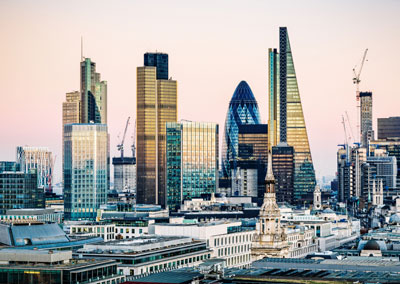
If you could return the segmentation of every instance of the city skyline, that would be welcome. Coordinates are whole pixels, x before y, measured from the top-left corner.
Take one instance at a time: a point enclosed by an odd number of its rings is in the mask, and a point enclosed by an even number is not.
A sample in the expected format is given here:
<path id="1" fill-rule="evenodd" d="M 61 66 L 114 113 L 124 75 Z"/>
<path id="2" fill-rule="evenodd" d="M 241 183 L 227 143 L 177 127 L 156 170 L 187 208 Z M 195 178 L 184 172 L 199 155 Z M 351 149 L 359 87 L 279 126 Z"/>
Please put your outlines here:
<path id="1" fill-rule="evenodd" d="M 348 110 L 354 133 L 356 132 L 357 114 L 352 68 L 359 62 L 364 48 L 369 48 L 368 61 L 361 77 L 361 90 L 374 92 L 373 123 L 376 134 L 376 119 L 380 117 L 399 116 L 397 106 L 400 100 L 396 93 L 396 74 L 400 59 L 399 53 L 384 53 L 389 45 L 394 51 L 400 47 L 399 33 L 400 23 L 395 18 L 400 2 L 386 1 L 384 6 L 370 1 L 368 7 L 359 5 L 360 1 L 321 4 L 311 0 L 307 10 L 300 4 L 284 2 L 287 11 L 280 18 L 272 13 L 274 7 L 272 2 L 253 2 L 250 6 L 238 1 L 216 3 L 214 9 L 205 4 L 190 5 L 180 1 L 170 2 L 178 10 L 170 17 L 160 14 L 159 8 L 152 17 L 158 20 L 147 27 L 140 25 L 141 13 L 154 5 L 170 7 L 162 2 L 151 4 L 120 2 L 127 4 L 125 10 L 117 5 L 108 11 L 106 4 L 99 2 L 99 15 L 93 15 L 93 23 L 86 23 L 84 16 L 90 5 L 83 3 L 82 10 L 78 11 L 78 1 L 67 7 L 46 1 L 13 3 L 9 1 L 0 3 L 0 33 L 5 41 L 12 43 L 0 47 L 0 60 L 5 63 L 0 69 L 2 103 L 0 111 L 1 126 L 0 130 L 7 139 L 1 139 L 0 152 L 3 161 L 15 158 L 15 146 L 20 145 L 48 147 L 57 157 L 54 182 L 61 181 L 61 162 L 62 104 L 66 93 L 79 89 L 80 37 L 84 37 L 84 55 L 96 62 L 97 69 L 108 82 L 108 118 L 111 140 L 111 157 L 117 156 L 118 137 L 128 116 L 136 118 L 136 67 L 143 65 L 143 53 L 157 51 L 168 53 L 170 57 L 170 73 L 178 83 L 178 120 L 212 121 L 224 126 L 226 111 L 232 94 L 240 80 L 247 80 L 259 105 L 262 124 L 268 120 L 268 48 L 278 45 L 276 33 L 279 26 L 287 26 L 290 31 L 291 44 L 314 165 L 317 176 L 334 174 L 336 170 L 335 152 L 344 139 L 341 115 Z M 319 27 L 292 18 L 297 9 L 307 12 Z M 156 27 L 166 19 L 173 29 L 158 33 Z M 239 17 L 243 8 L 254 18 L 246 22 Z M 224 27 L 218 17 L 225 5 L 231 8 L 222 15 L 228 27 Z M 103 22 L 102 17 L 108 12 L 111 16 Z M 206 84 L 196 84 L 199 79 L 206 80 Z M 330 19 L 338 19 L 342 21 L 328 23 Z M 134 132 L 131 125 L 127 138 Z M 135 16 L 128 17 L 129 12 L 136 12 Z M 70 20 L 73 15 L 77 16 L 75 22 Z M 16 17 L 17 13 L 22 12 L 23 17 Z M 216 103 L 208 104 L 212 97 Z M 188 27 L 180 26 L 184 21 Z M 132 140 L 126 138 L 128 146 Z M 130 28 L 131 37 L 126 35 Z M 380 26 L 373 26 L 379 20 Z M 355 8 L 359 13 L 351 13 Z M 137 34 L 141 26 L 143 31 Z"/>

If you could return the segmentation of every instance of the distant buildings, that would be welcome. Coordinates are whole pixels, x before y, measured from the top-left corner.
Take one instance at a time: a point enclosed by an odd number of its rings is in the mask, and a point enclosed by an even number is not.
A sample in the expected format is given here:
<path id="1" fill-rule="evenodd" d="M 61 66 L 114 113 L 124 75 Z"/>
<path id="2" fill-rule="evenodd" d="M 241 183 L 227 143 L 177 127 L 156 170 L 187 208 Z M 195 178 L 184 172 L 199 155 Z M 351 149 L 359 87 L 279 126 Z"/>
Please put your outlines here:
<path id="1" fill-rule="evenodd" d="M 107 200 L 107 194 L 109 187 L 109 154 L 107 125 L 101 124 L 67 124 L 64 128 L 64 140 L 65 144 L 64 149 L 64 196 L 65 220 L 75 220 L 84 219 L 95 220 L 99 208 L 101 204 L 105 204 Z"/>
<path id="2" fill-rule="evenodd" d="M 239 149 L 238 141 L 239 129 L 239 125 L 254 124 L 260 124 L 260 116 L 256 100 L 247 82 L 241 81 L 235 90 L 230 102 L 229 105 L 225 122 L 224 136 L 222 144 L 222 159 L 221 163 L 222 169 L 222 177 L 228 180 L 229 187 L 231 184 L 231 175 L 232 177 L 231 168 L 236 169 L 236 166 Z"/>
<path id="3" fill-rule="evenodd" d="M 43 188 L 38 186 L 38 178 L 37 169 L 31 168 L 27 172 L 19 171 L 16 167 L 8 168 L 4 171 L 0 171 L 0 214 L 5 214 L 8 209 L 40 208 L 44 208 L 45 205 Z"/>
<path id="4" fill-rule="evenodd" d="M 145 56 L 145 66 L 137 68 L 137 176 L 137 202 L 147 204 L 160 204 L 165 206 L 166 172 L 165 164 L 166 154 L 166 122 L 177 122 L 177 82 L 168 78 L 168 71 L 165 70 L 168 68 L 168 56 L 164 54 L 153 54 L 147 53 Z"/>
<path id="5" fill-rule="evenodd" d="M 136 193 L 136 186 L 137 188 L 136 179 L 136 157 L 115 157 L 111 160 L 114 167 L 114 188 L 117 192 L 121 192 Z"/>
<path id="6" fill-rule="evenodd" d="M 301 102 L 291 49 L 288 34 L 286 27 L 280 27 L 279 32 L 279 53 L 274 49 L 269 49 L 269 121 L 269 150 L 279 142 L 286 142 L 290 146 L 294 147 L 294 181 L 293 202 L 302 204 L 307 194 L 313 191 L 316 183 L 315 175 L 307 133 Z"/>
<path id="7" fill-rule="evenodd" d="M 51 183 L 53 172 L 53 156 L 51 151 L 46 147 L 29 147 L 25 146 L 23 147 L 17 147 L 17 155 L 16 160 L 20 167 L 21 171 L 25 172 L 29 172 L 30 169 L 37 169 L 38 181 L 38 187 L 40 187 L 47 192 L 51 187 Z"/>
<path id="8" fill-rule="evenodd" d="M 218 160 L 219 128 L 217 124 L 185 121 L 178 122 L 167 122 L 166 127 L 166 188 L 167 194 L 166 199 L 166 203 L 171 210 L 175 210 L 179 209 L 184 200 L 199 197 L 203 194 L 208 194 L 215 193 L 218 186 Z"/>
<path id="9" fill-rule="evenodd" d="M 391 138 L 400 137 L 400 117 L 389 117 L 387 118 L 378 118 L 377 121 L 378 135 L 378 139 L 386 139 Z"/>

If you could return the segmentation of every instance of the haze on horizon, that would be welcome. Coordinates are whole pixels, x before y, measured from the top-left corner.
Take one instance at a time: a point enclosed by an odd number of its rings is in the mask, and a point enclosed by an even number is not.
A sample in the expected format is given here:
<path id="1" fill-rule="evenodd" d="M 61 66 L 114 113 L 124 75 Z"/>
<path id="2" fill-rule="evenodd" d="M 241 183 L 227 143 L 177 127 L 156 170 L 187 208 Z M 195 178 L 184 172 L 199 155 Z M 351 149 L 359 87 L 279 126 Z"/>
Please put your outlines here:
<path id="1" fill-rule="evenodd" d="M 108 83 L 108 122 L 111 139 L 111 156 L 117 155 L 118 134 L 122 133 L 129 115 L 132 121 L 126 140 L 125 153 L 129 153 L 136 109 L 136 66 L 143 66 L 143 54 L 148 51 L 161 51 L 169 54 L 169 73 L 178 83 L 178 119 L 217 122 L 220 126 L 220 140 L 222 139 L 226 113 L 233 92 L 242 79 L 248 82 L 258 102 L 263 123 L 267 122 L 267 107 L 268 81 L 267 54 L 268 48 L 278 48 L 278 26 L 287 26 L 289 34 L 314 165 L 317 177 L 335 174 L 337 144 L 343 144 L 344 134 L 341 117 L 348 110 L 355 135 L 357 120 L 355 87 L 352 83 L 353 67 L 360 62 L 365 48 L 369 49 L 366 63 L 361 77 L 361 90 L 373 91 L 373 119 L 375 131 L 377 117 L 400 116 L 400 90 L 398 86 L 400 59 L 400 0 L 370 1 L 235 1 L 231 0 L 211 1 L 76 1 L 20 1 L 2 0 L 0 4 L 0 99 L 0 160 L 15 160 L 16 147 L 24 145 L 49 147 L 57 157 L 55 182 L 61 181 L 62 104 L 66 92 L 79 90 L 80 39 L 84 37 L 84 55 L 97 63 L 97 70 Z"/>

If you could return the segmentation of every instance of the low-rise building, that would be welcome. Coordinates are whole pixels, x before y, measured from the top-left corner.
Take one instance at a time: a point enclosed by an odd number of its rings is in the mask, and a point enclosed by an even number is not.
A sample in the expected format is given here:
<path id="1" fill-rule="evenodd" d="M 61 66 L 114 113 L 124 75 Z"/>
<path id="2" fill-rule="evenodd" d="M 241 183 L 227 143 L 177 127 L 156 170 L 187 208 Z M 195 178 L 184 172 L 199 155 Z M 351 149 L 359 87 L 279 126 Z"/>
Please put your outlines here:
<path id="1" fill-rule="evenodd" d="M 213 222 L 205 222 L 186 224 L 182 223 L 164 224 L 154 224 L 149 227 L 150 233 L 158 235 L 169 236 L 185 236 L 206 241 L 208 248 L 211 249 L 211 257 L 214 258 L 225 259 L 225 267 L 244 267 L 249 265 L 251 261 L 250 254 L 250 249 L 253 235 L 255 231 L 251 228 L 242 227 L 242 223 L 239 221 L 215 221 Z"/>
<path id="2" fill-rule="evenodd" d="M 17 284 L 23 283 L 28 284 L 43 283 L 62 284 L 89 283 L 98 284 L 123 283 L 125 280 L 125 276 L 119 273 L 117 269 L 117 262 L 112 260 L 78 260 L 72 259 L 72 251 L 66 251 L 36 250 L 16 249 L 2 249 L 0 252 L 0 283 Z"/>
<path id="3" fill-rule="evenodd" d="M 51 222 L 62 223 L 63 219 L 63 212 L 58 212 L 53 209 L 48 208 L 44 209 L 40 208 L 32 208 L 30 209 L 12 209 L 6 210 L 6 214 L 0 216 L 0 221 L 7 222 L 21 222 L 32 221 L 47 222 Z"/>
<path id="4" fill-rule="evenodd" d="M 120 263 L 118 267 L 119 271 L 126 275 L 130 275 L 134 276 L 138 275 L 156 273 L 163 271 L 185 267 L 197 266 L 203 261 L 210 258 L 212 251 L 208 249 L 205 241 L 201 241 L 186 237 L 173 237 L 150 235 L 130 239 L 118 240 L 105 243 L 106 242 L 90 245 L 86 245 L 75 253 L 74 256 L 80 259 L 110 259 L 118 261 Z"/>

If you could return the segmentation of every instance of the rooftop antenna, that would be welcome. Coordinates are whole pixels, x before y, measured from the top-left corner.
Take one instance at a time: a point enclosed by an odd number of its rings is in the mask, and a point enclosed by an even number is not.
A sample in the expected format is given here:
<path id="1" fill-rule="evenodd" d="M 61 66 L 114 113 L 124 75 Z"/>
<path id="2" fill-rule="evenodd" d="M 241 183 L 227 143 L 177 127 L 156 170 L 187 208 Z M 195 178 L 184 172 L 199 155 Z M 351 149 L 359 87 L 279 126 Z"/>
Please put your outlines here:
<path id="1" fill-rule="evenodd" d="M 81 60 L 82 62 L 84 57 L 83 56 L 83 38 L 81 35 Z"/>

